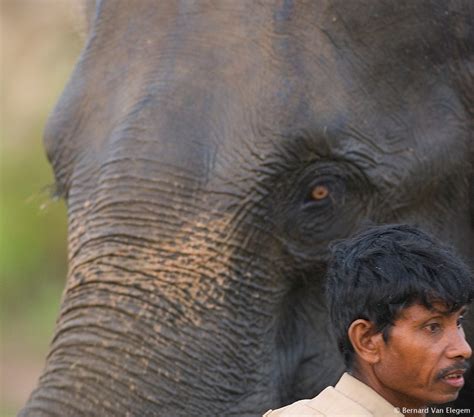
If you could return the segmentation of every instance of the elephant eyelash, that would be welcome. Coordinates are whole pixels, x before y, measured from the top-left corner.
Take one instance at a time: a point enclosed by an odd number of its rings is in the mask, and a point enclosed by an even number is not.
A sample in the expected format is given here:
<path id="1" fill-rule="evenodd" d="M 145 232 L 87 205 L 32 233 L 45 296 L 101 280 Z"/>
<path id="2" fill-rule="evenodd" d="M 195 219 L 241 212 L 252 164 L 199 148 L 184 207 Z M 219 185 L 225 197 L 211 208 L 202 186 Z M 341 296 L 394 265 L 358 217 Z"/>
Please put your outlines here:
<path id="1" fill-rule="evenodd" d="M 59 181 L 55 181 L 55 182 L 47 187 L 49 190 L 50 198 L 53 200 L 61 200 L 59 199 L 67 200 L 69 192 L 69 188 L 60 182 Z"/>

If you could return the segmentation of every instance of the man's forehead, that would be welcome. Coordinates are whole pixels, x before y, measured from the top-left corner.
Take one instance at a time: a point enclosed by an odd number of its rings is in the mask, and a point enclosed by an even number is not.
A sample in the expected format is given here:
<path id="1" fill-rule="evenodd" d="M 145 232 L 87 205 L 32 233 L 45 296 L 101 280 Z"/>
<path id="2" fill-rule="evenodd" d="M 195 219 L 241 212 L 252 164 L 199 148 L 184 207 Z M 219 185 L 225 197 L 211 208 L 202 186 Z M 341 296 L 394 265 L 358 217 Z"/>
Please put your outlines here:
<path id="1" fill-rule="evenodd" d="M 438 312 L 444 314 L 449 314 L 456 313 L 461 311 L 465 311 L 468 307 L 469 306 L 461 304 L 455 305 L 453 306 L 445 302 L 441 301 L 436 301 L 432 303 L 432 306 L 429 310 Z"/>
<path id="2" fill-rule="evenodd" d="M 432 316 L 436 315 L 443 316 L 447 316 L 464 314 L 468 309 L 468 305 L 461 304 L 459 305 L 453 305 L 442 300 L 435 300 L 430 303 L 430 305 L 426 305 L 420 301 L 418 301 L 405 308 L 400 311 L 399 318 L 402 318 L 416 320 L 422 317 Z"/>

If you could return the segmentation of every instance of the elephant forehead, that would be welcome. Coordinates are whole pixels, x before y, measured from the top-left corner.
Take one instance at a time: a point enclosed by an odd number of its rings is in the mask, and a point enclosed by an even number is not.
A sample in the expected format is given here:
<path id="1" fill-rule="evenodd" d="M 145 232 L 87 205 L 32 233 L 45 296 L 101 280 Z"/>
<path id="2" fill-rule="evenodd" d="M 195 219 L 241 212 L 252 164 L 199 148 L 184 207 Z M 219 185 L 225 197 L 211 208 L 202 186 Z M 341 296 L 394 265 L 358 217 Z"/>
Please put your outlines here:
<path id="1" fill-rule="evenodd" d="M 103 202 L 95 207 L 131 206 L 142 208 L 150 201 L 166 201 L 178 208 L 195 207 L 235 212 L 258 194 L 269 194 L 276 181 L 320 159 L 348 161 L 358 167 L 380 189 L 415 193 L 427 184 L 444 184 L 454 171 L 467 176 L 469 162 L 467 148 L 470 117 L 464 110 L 461 81 L 465 56 L 457 46 L 467 37 L 462 18 L 454 19 L 454 11 L 432 8 L 433 19 L 419 19 L 428 4 L 396 8 L 396 2 L 385 1 L 369 7 L 364 1 L 356 2 L 372 17 L 366 19 L 352 4 L 345 9 L 340 2 L 273 1 L 259 2 L 222 2 L 217 8 L 214 1 L 142 2 L 134 9 L 126 2 L 103 1 L 98 3 L 87 46 L 46 132 L 46 145 L 59 182 L 71 191 L 71 206 L 81 205 L 85 201 Z M 445 36 L 438 21 L 456 28 L 455 35 Z"/>
<path id="2" fill-rule="evenodd" d="M 407 117 L 397 123 L 395 116 L 420 104 L 412 99 L 420 92 L 423 97 L 436 80 L 435 73 L 457 53 L 446 54 L 445 44 L 452 45 L 466 37 L 461 18 L 455 21 L 449 9 L 431 8 L 431 14 L 442 20 L 418 18 L 429 5 L 396 7 L 396 2 L 382 2 L 370 6 L 361 1 L 349 6 L 336 2 L 276 1 L 261 2 L 223 2 L 217 6 L 212 2 L 142 2 L 132 9 L 129 3 L 103 1 L 97 6 L 87 45 L 71 82 L 47 131 L 46 141 L 50 154 L 54 154 L 55 143 L 74 139 L 75 145 L 92 142 L 95 148 L 122 135 L 116 130 L 134 129 L 133 138 L 147 130 L 165 146 L 166 142 L 215 141 L 221 145 L 224 137 L 239 142 L 267 136 L 277 137 L 300 130 L 317 137 L 332 126 L 348 124 L 375 137 L 379 145 L 384 147 L 385 131 L 394 128 L 375 115 L 381 114 L 400 130 Z M 443 22 L 457 28 L 458 37 L 440 45 L 440 37 L 445 33 L 438 28 Z M 358 12 L 362 6 L 368 13 L 368 17 Z M 180 149 L 173 144 L 168 151 Z"/>

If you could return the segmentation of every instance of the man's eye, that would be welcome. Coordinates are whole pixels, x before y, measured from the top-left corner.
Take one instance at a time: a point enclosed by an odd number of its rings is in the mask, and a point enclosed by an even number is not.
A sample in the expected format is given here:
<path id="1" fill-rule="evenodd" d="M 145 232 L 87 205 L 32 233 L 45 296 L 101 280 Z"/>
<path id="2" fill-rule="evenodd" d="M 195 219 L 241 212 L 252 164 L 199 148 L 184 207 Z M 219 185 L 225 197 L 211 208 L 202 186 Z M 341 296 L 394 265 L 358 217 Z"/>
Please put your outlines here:
<path id="1" fill-rule="evenodd" d="M 430 323 L 425 326 L 425 328 L 431 333 L 436 333 L 441 329 L 441 325 L 438 323 Z"/>

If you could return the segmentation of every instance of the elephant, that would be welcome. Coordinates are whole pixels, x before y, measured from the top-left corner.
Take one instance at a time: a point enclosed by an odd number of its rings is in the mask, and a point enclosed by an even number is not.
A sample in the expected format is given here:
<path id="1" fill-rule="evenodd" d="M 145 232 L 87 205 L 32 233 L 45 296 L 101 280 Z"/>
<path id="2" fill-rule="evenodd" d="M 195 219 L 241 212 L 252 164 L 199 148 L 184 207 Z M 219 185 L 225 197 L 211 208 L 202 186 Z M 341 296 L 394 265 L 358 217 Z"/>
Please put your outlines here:
<path id="1" fill-rule="evenodd" d="M 413 224 L 451 245 L 470 266 L 474 266 L 474 3 L 468 0 L 143 0 L 86 0 L 84 10 L 87 27 L 85 44 L 71 77 L 44 129 L 44 146 L 54 173 L 56 193 L 65 199 L 68 212 L 68 275 L 50 351 L 37 386 L 19 415 L 25 416 L 226 416 L 253 417 L 301 398 L 309 398 L 336 381 L 345 369 L 328 321 L 323 286 L 330 244 L 370 225 L 393 223 Z M 471 375 L 459 400 L 474 409 Z M 467 339 L 474 343 L 474 322 L 467 320 L 465 330 Z"/>

